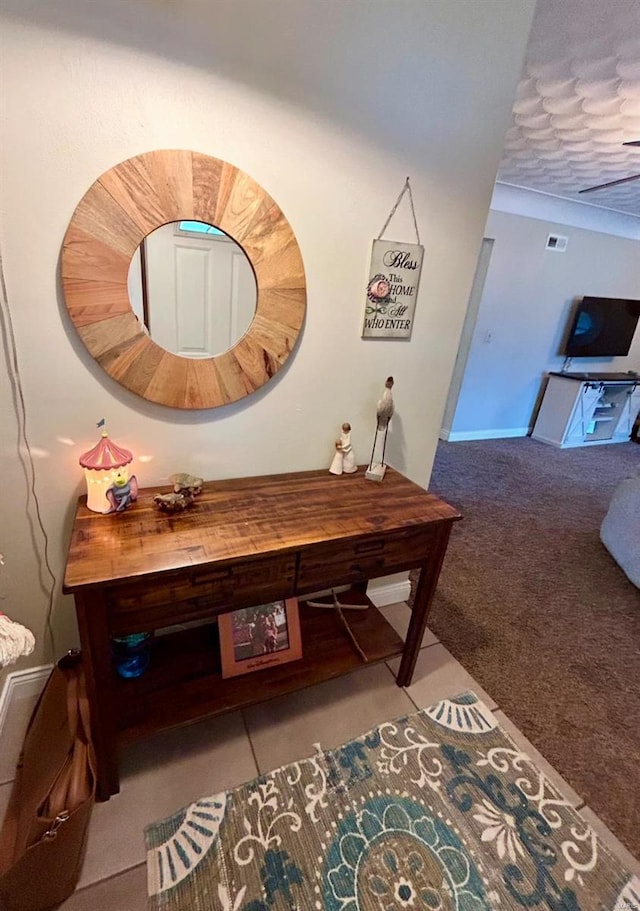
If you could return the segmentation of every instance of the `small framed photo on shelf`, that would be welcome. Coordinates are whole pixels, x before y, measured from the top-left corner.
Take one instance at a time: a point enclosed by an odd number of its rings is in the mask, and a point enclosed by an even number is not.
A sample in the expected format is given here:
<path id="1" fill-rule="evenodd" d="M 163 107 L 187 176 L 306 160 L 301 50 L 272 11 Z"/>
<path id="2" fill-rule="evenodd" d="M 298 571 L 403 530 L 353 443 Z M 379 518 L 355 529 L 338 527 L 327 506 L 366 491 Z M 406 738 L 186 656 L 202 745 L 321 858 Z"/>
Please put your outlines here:
<path id="1" fill-rule="evenodd" d="M 222 614 L 218 617 L 222 671 L 223 678 L 245 674 L 257 670 L 296 660 L 302 657 L 302 649 L 297 598 L 290 598 Z"/>

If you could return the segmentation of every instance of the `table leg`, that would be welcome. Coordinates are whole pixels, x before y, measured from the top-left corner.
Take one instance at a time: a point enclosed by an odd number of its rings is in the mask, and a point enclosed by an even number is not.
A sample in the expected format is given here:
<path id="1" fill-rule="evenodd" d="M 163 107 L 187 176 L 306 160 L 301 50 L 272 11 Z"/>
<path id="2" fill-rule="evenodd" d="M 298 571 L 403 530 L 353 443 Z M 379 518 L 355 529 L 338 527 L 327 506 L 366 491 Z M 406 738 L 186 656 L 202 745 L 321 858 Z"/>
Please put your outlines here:
<path id="1" fill-rule="evenodd" d="M 416 663 L 433 598 L 436 589 L 452 526 L 451 522 L 441 524 L 438 528 L 433 546 L 426 561 L 422 566 L 413 606 L 401 662 L 397 678 L 397 686 L 407 686 L 411 684 Z"/>

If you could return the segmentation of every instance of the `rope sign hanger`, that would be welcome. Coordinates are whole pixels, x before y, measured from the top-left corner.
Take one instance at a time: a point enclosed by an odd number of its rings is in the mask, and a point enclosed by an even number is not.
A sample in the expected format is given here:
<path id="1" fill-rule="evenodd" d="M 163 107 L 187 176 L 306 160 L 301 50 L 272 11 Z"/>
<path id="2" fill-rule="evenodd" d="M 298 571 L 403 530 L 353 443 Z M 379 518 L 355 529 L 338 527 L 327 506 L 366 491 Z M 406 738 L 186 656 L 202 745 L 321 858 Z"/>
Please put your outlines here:
<path id="1" fill-rule="evenodd" d="M 418 228 L 409 176 L 407 176 L 405 183 L 384 225 L 377 238 L 379 240 L 381 239 L 405 194 L 408 192 L 409 199 L 411 207 L 412 216 L 418 244 L 421 244 Z"/>
<path id="2" fill-rule="evenodd" d="M 408 339 L 411 335 L 424 253 L 424 248 L 421 244 L 409 176 L 377 238 L 373 240 L 366 294 L 362 338 L 385 338 Z M 406 193 L 408 193 L 417 243 L 383 239 L 383 235 Z"/>

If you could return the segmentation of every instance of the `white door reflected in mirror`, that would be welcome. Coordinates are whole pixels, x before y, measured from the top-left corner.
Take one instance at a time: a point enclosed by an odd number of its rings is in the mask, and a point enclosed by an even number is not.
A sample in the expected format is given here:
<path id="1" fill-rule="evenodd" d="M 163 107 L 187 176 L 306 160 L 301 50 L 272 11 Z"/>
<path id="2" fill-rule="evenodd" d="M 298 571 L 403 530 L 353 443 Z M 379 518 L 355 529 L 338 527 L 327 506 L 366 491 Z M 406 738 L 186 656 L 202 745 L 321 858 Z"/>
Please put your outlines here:
<path id="1" fill-rule="evenodd" d="M 256 282 L 252 267 L 241 247 L 229 236 L 213 226 L 192 220 L 165 224 L 149 234 L 135 252 L 128 272 L 128 287 L 131 304 L 136 316 L 147 328 L 152 339 L 167 351 L 190 358 L 206 358 L 222 353 L 235 345 L 247 331 L 255 314 L 257 299 Z"/>

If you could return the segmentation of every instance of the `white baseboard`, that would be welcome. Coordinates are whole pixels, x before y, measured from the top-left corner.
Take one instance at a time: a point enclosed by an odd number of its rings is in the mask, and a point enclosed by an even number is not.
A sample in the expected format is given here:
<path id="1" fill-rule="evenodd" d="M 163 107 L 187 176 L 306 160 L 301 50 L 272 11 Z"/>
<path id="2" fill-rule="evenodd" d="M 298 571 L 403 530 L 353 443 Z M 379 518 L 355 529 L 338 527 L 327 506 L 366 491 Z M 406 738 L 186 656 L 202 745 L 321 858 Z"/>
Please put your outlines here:
<path id="1" fill-rule="evenodd" d="M 511 438 L 523 437 L 527 436 L 529 432 L 529 427 L 521 428 L 493 429 L 478 431 L 464 431 L 454 432 L 442 429 L 439 435 L 440 439 L 451 442 Z"/>
<path id="2" fill-rule="evenodd" d="M 556 440 L 553 440 L 541 434 L 537 433 L 538 434 L 532 434 L 532 439 L 555 447 L 556 448 L 562 448 L 560 443 Z"/>
<path id="3" fill-rule="evenodd" d="M 409 596 L 411 588 L 410 580 L 406 580 L 398 582 L 384 583 L 384 580 L 380 580 L 380 584 L 377 584 L 377 580 L 373 580 L 368 586 L 367 590 L 367 594 L 376 607 L 380 607 L 401 602 L 406 602 Z"/>
<path id="4" fill-rule="evenodd" d="M 14 778 L 15 768 L 22 745 L 26 728 L 34 706 L 51 672 L 52 664 L 9 673 L 5 680 L 0 699 L 0 742 L 2 746 L 0 762 L 0 783 L 10 781 Z"/>
<path id="5" fill-rule="evenodd" d="M 376 607 L 383 607 L 388 605 L 406 601 L 410 595 L 411 585 L 406 572 L 393 574 L 387 577 L 369 580 L 367 587 L 367 595 Z M 332 589 L 322 590 L 301 596 L 301 600 L 311 600 L 315 598 L 328 596 L 333 591 L 337 593 L 349 590 L 350 585 L 341 585 Z"/>

